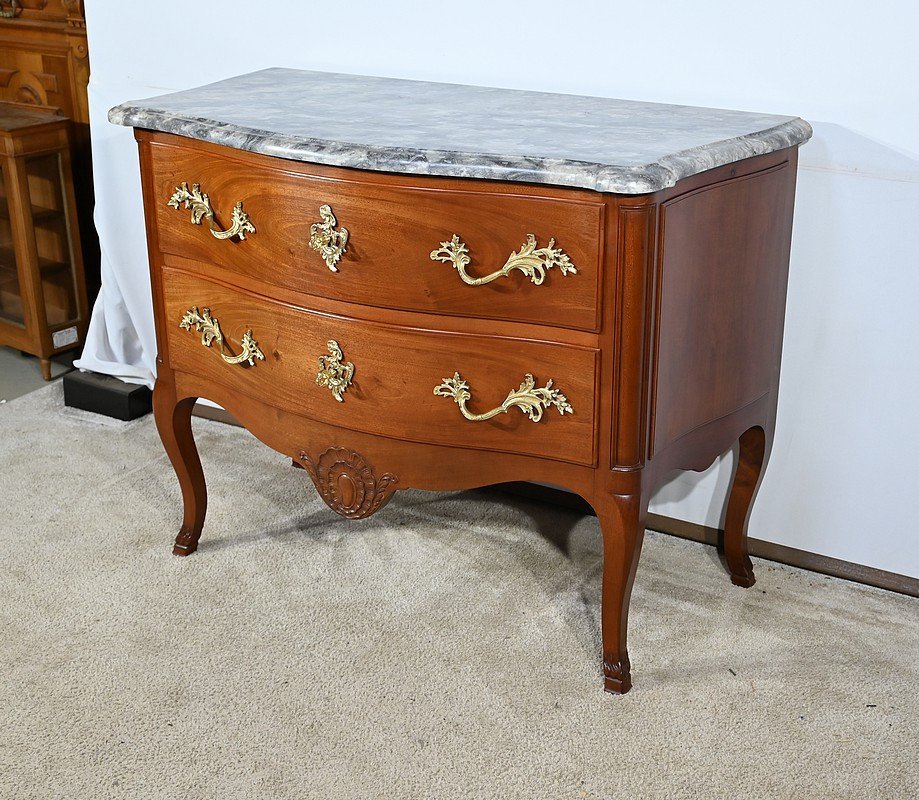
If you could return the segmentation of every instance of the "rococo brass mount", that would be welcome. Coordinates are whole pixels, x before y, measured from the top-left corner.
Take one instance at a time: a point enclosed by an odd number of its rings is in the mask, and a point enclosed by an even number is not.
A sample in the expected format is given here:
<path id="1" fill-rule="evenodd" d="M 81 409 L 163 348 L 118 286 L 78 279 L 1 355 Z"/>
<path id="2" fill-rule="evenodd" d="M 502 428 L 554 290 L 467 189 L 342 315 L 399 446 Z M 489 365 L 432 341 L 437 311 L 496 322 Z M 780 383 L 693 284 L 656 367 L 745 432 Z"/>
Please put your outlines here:
<path id="1" fill-rule="evenodd" d="M 318 357 L 319 370 L 316 379 L 317 385 L 327 387 L 338 402 L 344 402 L 343 394 L 352 382 L 354 371 L 354 365 L 350 362 L 343 363 L 343 351 L 336 340 L 328 340 L 327 345 L 330 355 L 323 355 Z"/>
<path id="2" fill-rule="evenodd" d="M 193 307 L 183 314 L 179 327 L 190 331 L 194 326 L 194 330 L 202 333 L 201 344 L 209 348 L 215 340 L 218 344 L 221 358 L 228 364 L 241 364 L 245 362 L 251 366 L 255 366 L 255 360 L 264 360 L 265 356 L 254 339 L 251 330 L 246 331 L 241 340 L 241 352 L 238 356 L 229 355 L 225 352 L 226 344 L 216 316 L 212 318 L 209 308 L 204 308 L 200 313 L 198 307 Z"/>
<path id="3" fill-rule="evenodd" d="M 349 235 L 349 231 L 344 227 L 334 231 L 337 221 L 329 205 L 325 204 L 319 207 L 319 212 L 322 222 L 312 224 L 310 228 L 310 235 L 309 246 L 321 256 L 331 272 L 338 272 L 337 264 L 346 251 Z"/>
<path id="4" fill-rule="evenodd" d="M 469 251 L 458 235 L 454 234 L 450 241 L 441 242 L 439 248 L 430 253 L 431 260 L 452 264 L 464 282 L 472 286 L 484 285 L 507 275 L 515 268 L 531 279 L 532 284 L 540 285 L 544 282 L 548 270 L 557 265 L 563 276 L 577 273 L 577 269 L 568 256 L 560 249 L 555 247 L 555 238 L 550 238 L 548 245 L 542 248 L 536 248 L 536 238 L 534 234 L 527 234 L 526 243 L 522 245 L 519 251 L 512 252 L 502 268 L 485 276 L 474 278 L 467 273 L 466 268 L 470 263 Z"/>
<path id="5" fill-rule="evenodd" d="M 554 405 L 561 415 L 573 413 L 573 409 L 564 394 L 554 387 L 551 378 L 543 388 L 535 388 L 535 380 L 532 374 L 527 373 L 519 388 L 511 391 L 501 405 L 489 411 L 476 415 L 468 410 L 466 404 L 472 397 L 467 382 L 462 379 L 459 373 L 455 372 L 453 378 L 444 378 L 442 383 L 433 389 L 435 395 L 452 398 L 457 404 L 463 416 L 470 421 L 484 421 L 507 412 L 513 407 L 518 407 L 532 422 L 538 422 L 542 419 L 544 411 Z"/>
<path id="6" fill-rule="evenodd" d="M 175 191 L 168 201 L 168 205 L 178 210 L 183 204 L 186 209 L 191 209 L 191 221 L 196 225 L 200 225 L 203 218 L 208 219 L 211 234 L 218 239 L 229 239 L 237 235 L 240 240 L 246 239 L 246 233 L 256 233 L 256 228 L 242 207 L 242 201 L 236 203 L 233 209 L 230 229 L 221 230 L 217 225 L 208 195 L 201 192 L 199 183 L 193 184 L 190 190 L 187 183 L 183 182 Z"/>

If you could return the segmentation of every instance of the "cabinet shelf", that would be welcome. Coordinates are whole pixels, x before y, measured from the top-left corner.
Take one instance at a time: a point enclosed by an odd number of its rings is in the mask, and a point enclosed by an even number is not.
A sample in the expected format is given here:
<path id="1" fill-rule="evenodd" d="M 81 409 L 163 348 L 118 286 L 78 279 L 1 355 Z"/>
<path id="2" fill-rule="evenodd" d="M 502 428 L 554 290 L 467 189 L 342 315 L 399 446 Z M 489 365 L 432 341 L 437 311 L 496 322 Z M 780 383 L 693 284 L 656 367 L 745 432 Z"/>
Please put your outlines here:
<path id="1" fill-rule="evenodd" d="M 68 269 L 70 264 L 56 260 L 40 257 L 38 258 L 39 271 L 43 274 Z M 0 247 L 0 270 L 8 269 L 15 275 L 16 267 L 15 253 L 12 249 L 4 247 Z"/>
<path id="2" fill-rule="evenodd" d="M 60 210 L 45 207 L 37 205 L 31 205 L 31 216 L 34 223 L 45 221 L 51 219 L 61 218 L 64 212 Z M 0 198 L 0 219 L 6 220 L 10 220 L 10 214 L 9 207 L 4 198 Z"/>

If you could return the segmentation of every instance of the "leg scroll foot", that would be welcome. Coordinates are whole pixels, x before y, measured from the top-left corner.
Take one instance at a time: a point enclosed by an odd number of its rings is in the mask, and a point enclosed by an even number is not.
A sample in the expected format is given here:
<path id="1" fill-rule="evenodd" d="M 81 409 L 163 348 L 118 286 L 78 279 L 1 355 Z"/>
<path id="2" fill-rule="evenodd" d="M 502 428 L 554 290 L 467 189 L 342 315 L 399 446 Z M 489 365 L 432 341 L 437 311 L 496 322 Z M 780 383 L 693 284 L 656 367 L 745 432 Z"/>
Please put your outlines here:
<path id="1" fill-rule="evenodd" d="M 642 545 L 647 507 L 647 499 L 639 495 L 616 495 L 606 509 L 597 509 L 604 543 L 604 559 L 602 593 L 602 628 L 604 689 L 610 693 L 623 694 L 631 690 L 630 662 L 627 649 L 628 610 L 632 587 Z"/>
<path id="2" fill-rule="evenodd" d="M 752 564 L 748 552 L 748 539 L 747 532 L 749 516 L 762 473 L 766 452 L 766 435 L 762 427 L 749 428 L 740 438 L 739 455 L 728 501 L 723 538 L 723 551 L 725 562 L 733 584 L 745 588 L 753 586 L 755 582 Z"/>
<path id="3" fill-rule="evenodd" d="M 176 402 L 174 390 L 162 365 L 160 365 L 160 375 L 153 394 L 154 417 L 160 437 L 180 484 L 184 507 L 183 522 L 173 548 L 173 555 L 187 556 L 196 550 L 206 514 L 207 498 L 204 476 L 191 428 L 191 418 L 196 398 L 187 398 Z"/>
<path id="4" fill-rule="evenodd" d="M 736 572 L 732 570 L 730 574 L 731 581 L 733 585 L 743 588 L 750 588 L 755 584 L 756 580 L 752 567 L 752 562 L 745 572 Z"/>
<path id="5" fill-rule="evenodd" d="M 201 531 L 196 531 L 187 529 L 183 526 L 177 535 L 172 551 L 173 555 L 180 556 L 186 556 L 190 555 L 196 551 Z"/>
<path id="6" fill-rule="evenodd" d="M 612 663 L 605 660 L 603 664 L 604 678 L 604 690 L 610 693 L 617 694 L 626 694 L 632 687 L 630 671 L 631 666 L 627 654 L 618 662 Z"/>

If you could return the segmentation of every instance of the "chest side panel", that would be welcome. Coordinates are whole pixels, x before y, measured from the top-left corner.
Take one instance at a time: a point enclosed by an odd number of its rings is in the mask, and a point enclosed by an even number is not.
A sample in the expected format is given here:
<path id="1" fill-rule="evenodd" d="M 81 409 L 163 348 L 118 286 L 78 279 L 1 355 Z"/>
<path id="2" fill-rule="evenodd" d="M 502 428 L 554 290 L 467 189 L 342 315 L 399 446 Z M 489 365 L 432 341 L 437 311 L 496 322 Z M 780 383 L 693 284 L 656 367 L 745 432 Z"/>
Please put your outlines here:
<path id="1" fill-rule="evenodd" d="M 746 407 L 777 388 L 785 302 L 795 179 L 794 152 L 789 160 L 759 172 L 719 182 L 665 201 L 661 206 L 657 271 L 656 326 L 650 445 L 651 456 L 698 428 Z"/>

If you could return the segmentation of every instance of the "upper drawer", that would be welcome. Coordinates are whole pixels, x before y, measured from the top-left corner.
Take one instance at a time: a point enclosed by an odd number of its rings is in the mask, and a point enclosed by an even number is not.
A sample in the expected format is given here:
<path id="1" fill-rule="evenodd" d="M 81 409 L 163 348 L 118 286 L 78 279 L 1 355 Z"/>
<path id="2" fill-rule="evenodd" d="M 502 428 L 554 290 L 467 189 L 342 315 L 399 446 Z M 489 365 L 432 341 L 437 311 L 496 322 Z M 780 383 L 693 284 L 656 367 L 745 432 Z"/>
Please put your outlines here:
<path id="1" fill-rule="evenodd" d="M 598 330 L 604 204 L 589 199 L 589 193 L 477 181 L 410 177 L 316 166 L 248 154 L 209 145 L 182 145 L 186 140 L 176 137 L 175 143 L 150 142 L 152 176 L 148 176 L 148 197 L 154 204 L 161 251 L 208 262 L 301 292 L 376 306 L 475 317 L 540 323 L 589 331 Z M 244 238 L 215 239 L 206 218 L 194 225 L 191 210 L 180 201 L 178 209 L 168 203 L 183 182 L 207 194 L 218 229 L 229 229 L 238 202 L 256 230 Z M 310 243 L 320 244 L 324 230 L 329 231 L 332 250 L 343 242 L 333 234 L 348 230 L 343 255 L 326 260 Z M 322 206 L 329 206 L 337 224 L 323 226 Z M 472 285 L 464 280 L 461 271 L 471 281 L 498 273 L 493 280 Z"/>

